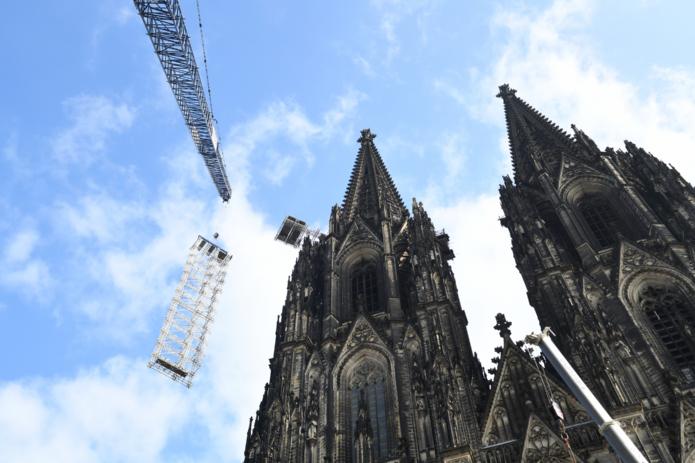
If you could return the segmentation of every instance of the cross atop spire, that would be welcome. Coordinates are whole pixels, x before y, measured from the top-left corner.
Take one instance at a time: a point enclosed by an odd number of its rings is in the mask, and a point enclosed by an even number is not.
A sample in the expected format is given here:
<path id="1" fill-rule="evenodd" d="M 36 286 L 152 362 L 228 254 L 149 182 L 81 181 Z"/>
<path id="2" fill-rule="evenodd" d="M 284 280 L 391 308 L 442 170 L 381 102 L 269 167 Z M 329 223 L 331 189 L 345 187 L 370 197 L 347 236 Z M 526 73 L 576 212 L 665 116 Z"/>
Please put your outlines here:
<path id="1" fill-rule="evenodd" d="M 407 216 L 408 212 L 373 141 L 376 135 L 367 127 L 361 131 L 361 136 L 357 141 L 360 146 L 343 202 L 343 211 L 348 220 L 352 220 L 356 214 L 360 214 L 366 219 L 376 221 L 386 217 L 398 222 Z"/>
<path id="2" fill-rule="evenodd" d="M 541 171 L 547 171 L 550 175 L 555 176 L 559 175 L 562 153 L 569 151 L 576 152 L 577 148 L 572 138 L 564 131 L 533 107 L 516 96 L 516 91 L 507 84 L 502 84 L 499 88 L 497 96 L 503 100 L 513 167 L 515 183 L 529 182 Z"/>

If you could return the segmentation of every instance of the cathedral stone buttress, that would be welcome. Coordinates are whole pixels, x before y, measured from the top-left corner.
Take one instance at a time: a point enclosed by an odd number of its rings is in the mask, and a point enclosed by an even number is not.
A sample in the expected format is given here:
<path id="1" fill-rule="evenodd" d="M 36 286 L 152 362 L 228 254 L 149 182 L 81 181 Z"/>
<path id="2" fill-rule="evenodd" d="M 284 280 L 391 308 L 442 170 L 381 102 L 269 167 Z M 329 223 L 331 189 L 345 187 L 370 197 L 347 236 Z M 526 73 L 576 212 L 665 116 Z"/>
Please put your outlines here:
<path id="1" fill-rule="evenodd" d="M 459 304 L 456 284 L 449 262 L 454 256 L 447 234 L 435 229 L 422 204 L 412 200 L 412 214 L 406 208 L 374 144 L 374 134 L 363 129 L 357 157 L 342 206 L 332 207 L 328 233 L 315 242 L 304 241 L 288 284 L 287 298 L 277 325 L 274 355 L 270 362 L 271 375 L 254 423 L 249 428 L 245 457 L 248 462 L 296 462 L 473 461 L 473 454 L 480 445 L 480 421 L 489 387 L 484 372 L 468 341 L 466 317 Z"/>
<path id="2" fill-rule="evenodd" d="M 498 96 L 503 99 L 515 178 L 506 177 L 499 190 L 504 214 L 501 222 L 510 232 L 514 257 L 541 325 L 551 327 L 557 335 L 556 343 L 614 418 L 618 420 L 651 462 L 695 462 L 693 416 L 695 376 L 695 189 L 673 168 L 626 140 L 625 150 L 601 149 L 582 131 L 572 125 L 574 136 L 568 135 L 520 98 L 508 85 L 502 85 Z"/>
<path id="3" fill-rule="evenodd" d="M 407 210 L 374 144 L 374 133 L 362 130 L 357 156 L 342 205 L 331 208 L 328 233 L 315 241 L 305 239 L 288 283 L 287 296 L 278 321 L 269 379 L 255 419 L 248 426 L 245 462 L 369 463 L 384 462 L 496 463 L 619 463 L 596 426 L 546 363 L 512 339 L 510 324 L 501 313 L 495 317 L 501 340 L 489 381 L 469 342 L 466 316 L 460 305 L 455 279 L 448 261 L 455 258 L 446 233 L 436 230 L 422 204 L 413 199 L 411 210 Z M 514 174 L 501 184 L 502 224 L 509 230 L 514 258 L 527 288 L 528 299 L 542 325 L 553 328 L 556 343 L 600 401 L 620 423 L 650 462 L 695 463 L 695 190 L 677 171 L 630 142 L 625 142 L 625 150 L 601 149 L 575 126 L 571 137 L 503 85 L 498 95 L 504 103 Z"/>

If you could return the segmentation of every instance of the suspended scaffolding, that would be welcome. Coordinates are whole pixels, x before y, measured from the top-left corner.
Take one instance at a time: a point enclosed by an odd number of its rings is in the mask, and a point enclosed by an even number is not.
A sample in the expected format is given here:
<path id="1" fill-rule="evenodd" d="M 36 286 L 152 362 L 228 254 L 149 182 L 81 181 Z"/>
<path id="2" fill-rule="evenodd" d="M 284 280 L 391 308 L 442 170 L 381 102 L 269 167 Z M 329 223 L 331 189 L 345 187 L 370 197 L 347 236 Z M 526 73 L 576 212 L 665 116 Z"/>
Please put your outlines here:
<path id="1" fill-rule="evenodd" d="M 291 216 L 287 216 L 284 220 L 277 233 L 275 239 L 284 243 L 298 248 L 306 237 L 308 237 L 313 241 L 317 239 L 320 233 L 320 229 L 312 229 L 308 228 L 306 222 L 303 221 Z"/>
<path id="2" fill-rule="evenodd" d="M 198 151 L 202 156 L 220 196 L 226 203 L 231 195 L 231 189 L 227 176 L 213 117 L 208 105 L 179 4 L 178 0 L 133 0 L 138 10 L 175 97 Z"/>
<path id="3" fill-rule="evenodd" d="M 199 235 L 190 250 L 183 273 L 171 303 L 148 366 L 189 387 L 195 374 L 201 365 L 209 324 L 213 321 L 216 304 L 223 288 L 227 265 L 232 257 L 225 250 Z"/>

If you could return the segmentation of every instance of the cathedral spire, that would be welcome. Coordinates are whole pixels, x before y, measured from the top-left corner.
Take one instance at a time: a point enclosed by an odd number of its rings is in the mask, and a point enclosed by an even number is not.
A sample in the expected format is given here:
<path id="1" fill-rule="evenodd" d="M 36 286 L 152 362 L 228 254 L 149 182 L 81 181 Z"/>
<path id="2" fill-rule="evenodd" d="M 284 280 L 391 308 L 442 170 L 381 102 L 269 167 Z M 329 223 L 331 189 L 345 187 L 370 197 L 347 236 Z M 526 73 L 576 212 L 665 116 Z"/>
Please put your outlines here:
<path id="1" fill-rule="evenodd" d="M 503 100 L 513 167 L 515 183 L 531 181 L 539 171 L 544 170 L 554 176 L 559 173 L 562 153 L 568 151 L 575 151 L 574 140 L 564 131 L 533 107 L 516 96 L 516 91 L 507 84 L 502 84 L 499 89 L 497 96 Z"/>
<path id="2" fill-rule="evenodd" d="M 389 217 L 399 222 L 407 215 L 407 211 L 390 175 L 383 162 L 373 141 L 376 136 L 370 129 L 363 129 L 358 142 L 360 146 L 343 202 L 343 211 L 348 220 L 352 220 L 358 213 L 367 218 L 380 218 Z"/>

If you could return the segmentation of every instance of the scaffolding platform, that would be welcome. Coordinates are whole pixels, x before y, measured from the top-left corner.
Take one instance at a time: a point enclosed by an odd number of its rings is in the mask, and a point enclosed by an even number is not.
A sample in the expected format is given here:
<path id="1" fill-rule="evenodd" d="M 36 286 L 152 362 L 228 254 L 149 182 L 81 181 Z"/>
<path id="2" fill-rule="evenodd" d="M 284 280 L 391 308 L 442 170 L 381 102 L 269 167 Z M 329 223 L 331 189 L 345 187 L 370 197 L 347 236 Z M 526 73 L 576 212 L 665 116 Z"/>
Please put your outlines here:
<path id="1" fill-rule="evenodd" d="M 194 376 L 200 367 L 204 352 L 205 343 L 210 324 L 214 318 L 214 312 L 223 288 L 227 265 L 233 256 L 212 242 L 199 235 L 191 247 L 182 275 L 167 313 L 148 366 L 153 369 L 190 388 Z"/>
<path id="2" fill-rule="evenodd" d="M 311 238 L 311 241 L 316 241 L 320 233 L 320 229 L 310 229 L 305 222 L 292 216 L 287 216 L 284 220 L 274 239 L 298 248 L 306 237 Z"/>

